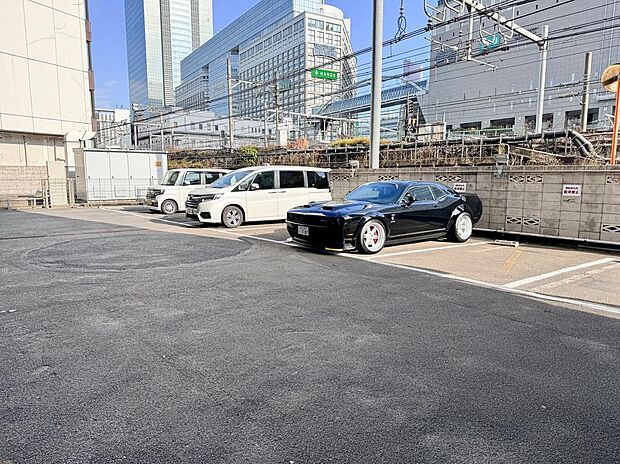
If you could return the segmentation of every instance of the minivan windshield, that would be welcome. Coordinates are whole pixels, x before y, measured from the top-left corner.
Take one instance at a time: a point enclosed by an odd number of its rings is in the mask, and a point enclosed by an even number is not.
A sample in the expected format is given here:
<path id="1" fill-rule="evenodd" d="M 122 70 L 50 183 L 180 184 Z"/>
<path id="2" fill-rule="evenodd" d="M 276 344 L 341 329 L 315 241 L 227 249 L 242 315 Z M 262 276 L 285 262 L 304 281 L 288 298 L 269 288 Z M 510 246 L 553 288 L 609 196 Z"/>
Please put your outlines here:
<path id="1" fill-rule="evenodd" d="M 345 199 L 356 201 L 364 201 L 382 204 L 387 204 L 396 203 L 401 194 L 404 192 L 405 188 L 404 184 L 393 183 L 389 182 L 376 182 L 364 185 L 363 185 L 346 195 Z"/>
<path id="2" fill-rule="evenodd" d="M 167 171 L 162 181 L 161 185 L 170 186 L 176 185 L 176 183 L 179 177 L 180 172 L 178 171 Z"/>
<path id="3" fill-rule="evenodd" d="M 211 184 L 210 183 L 209 188 L 224 188 L 229 187 L 237 183 L 244 178 L 255 171 L 257 169 L 243 169 L 234 171 L 220 178 Z"/>

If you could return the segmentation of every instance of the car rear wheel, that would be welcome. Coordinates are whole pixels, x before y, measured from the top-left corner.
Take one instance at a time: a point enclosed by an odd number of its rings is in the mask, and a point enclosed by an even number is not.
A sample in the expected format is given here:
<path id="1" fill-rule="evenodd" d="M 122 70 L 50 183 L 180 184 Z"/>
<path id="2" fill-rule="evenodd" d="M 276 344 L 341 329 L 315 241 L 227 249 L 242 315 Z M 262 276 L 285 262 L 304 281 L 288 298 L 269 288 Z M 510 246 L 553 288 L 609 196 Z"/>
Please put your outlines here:
<path id="1" fill-rule="evenodd" d="M 236 228 L 240 226 L 243 222 L 243 213 L 239 207 L 233 206 L 228 206 L 223 210 L 222 215 L 222 222 L 226 228 Z"/>
<path id="2" fill-rule="evenodd" d="M 385 226 L 380 221 L 374 220 L 369 220 L 361 229 L 357 238 L 357 248 L 359 252 L 366 254 L 375 254 L 382 250 L 385 244 L 387 236 Z"/>
<path id="3" fill-rule="evenodd" d="M 466 242 L 470 238 L 473 232 L 473 222 L 470 214 L 466 213 L 461 213 L 457 218 L 454 223 L 450 232 L 449 237 L 452 241 L 461 242 L 459 243 Z"/>
<path id="4" fill-rule="evenodd" d="M 161 204 L 161 209 L 163 213 L 169 215 L 174 214 L 178 211 L 178 207 L 177 203 L 173 200 L 166 200 Z"/>

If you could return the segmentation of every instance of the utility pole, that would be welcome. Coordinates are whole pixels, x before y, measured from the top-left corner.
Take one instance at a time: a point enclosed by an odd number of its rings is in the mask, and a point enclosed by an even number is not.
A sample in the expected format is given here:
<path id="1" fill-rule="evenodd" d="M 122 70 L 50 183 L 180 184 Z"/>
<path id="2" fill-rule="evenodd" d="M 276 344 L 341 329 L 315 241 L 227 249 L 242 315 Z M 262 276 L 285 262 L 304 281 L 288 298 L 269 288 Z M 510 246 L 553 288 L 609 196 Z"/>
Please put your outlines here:
<path id="1" fill-rule="evenodd" d="M 275 89 L 274 93 L 275 115 L 275 122 L 276 140 L 280 139 L 279 138 L 279 89 L 278 85 L 279 77 L 279 72 L 275 70 Z"/>
<path id="2" fill-rule="evenodd" d="M 370 169 L 379 169 L 380 151 L 380 133 L 381 111 L 382 67 L 383 25 L 383 0 L 373 0 L 373 33 L 372 56 L 371 95 L 371 116 L 370 139 Z"/>
<path id="3" fill-rule="evenodd" d="M 471 5 L 467 5 L 467 10 L 469 15 L 468 20 L 469 28 L 468 33 L 467 46 L 467 50 L 466 61 L 473 61 L 473 45 L 474 41 L 473 37 L 474 21 L 474 14 Z"/>
<path id="4" fill-rule="evenodd" d="M 582 100 L 581 130 L 583 132 L 587 132 L 588 121 L 590 84 L 592 65 L 592 52 L 587 52 L 585 56 L 584 78 L 584 82 Z"/>
<path id="5" fill-rule="evenodd" d="M 268 95 L 264 94 L 264 129 L 263 127 L 264 135 L 264 147 L 267 148 L 268 144 L 268 135 L 267 114 L 267 96 Z"/>
<path id="6" fill-rule="evenodd" d="M 234 128 L 233 107 L 232 84 L 232 65 L 230 55 L 227 59 L 227 75 L 228 97 L 228 110 L 229 134 L 230 132 L 229 141 L 229 147 L 231 151 L 234 149 Z"/>
<path id="7" fill-rule="evenodd" d="M 540 77 L 538 93 L 538 106 L 536 124 L 536 133 L 542 133 L 543 129 L 544 103 L 546 84 L 548 49 L 549 26 L 545 25 L 543 28 L 543 37 L 542 35 L 543 42 L 541 45 L 541 54 Z"/>
<path id="8" fill-rule="evenodd" d="M 163 113 L 160 113 L 160 132 L 161 148 L 162 153 L 164 150 L 164 128 Z"/>

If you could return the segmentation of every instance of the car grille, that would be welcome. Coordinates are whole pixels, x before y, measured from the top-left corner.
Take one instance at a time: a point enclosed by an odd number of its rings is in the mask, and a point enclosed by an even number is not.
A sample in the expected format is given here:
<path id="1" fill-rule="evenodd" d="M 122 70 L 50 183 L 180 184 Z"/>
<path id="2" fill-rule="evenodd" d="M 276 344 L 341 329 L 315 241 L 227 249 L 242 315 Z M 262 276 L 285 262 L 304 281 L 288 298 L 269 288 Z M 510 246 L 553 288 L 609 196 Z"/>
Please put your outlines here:
<path id="1" fill-rule="evenodd" d="M 204 200 L 210 197 L 213 197 L 213 195 L 189 195 L 187 200 L 186 201 L 186 207 L 194 208 L 198 208 L 198 205 Z"/>
<path id="2" fill-rule="evenodd" d="M 288 213 L 288 220 L 295 223 L 304 225 L 321 226 L 327 226 L 333 221 L 328 218 L 320 215 L 308 214 L 292 213 Z"/>
<path id="3" fill-rule="evenodd" d="M 155 200 L 157 196 L 162 194 L 162 191 L 158 190 L 156 190 L 148 189 L 146 195 L 146 199 L 151 200 Z"/>

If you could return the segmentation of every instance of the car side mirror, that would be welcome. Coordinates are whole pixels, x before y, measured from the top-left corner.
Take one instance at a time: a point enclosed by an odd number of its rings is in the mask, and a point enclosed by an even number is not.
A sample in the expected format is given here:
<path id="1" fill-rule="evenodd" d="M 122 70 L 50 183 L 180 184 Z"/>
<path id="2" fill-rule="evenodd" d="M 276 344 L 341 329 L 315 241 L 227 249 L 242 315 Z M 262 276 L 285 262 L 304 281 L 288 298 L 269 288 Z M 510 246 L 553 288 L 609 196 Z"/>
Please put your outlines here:
<path id="1" fill-rule="evenodd" d="M 183 184 L 184 186 L 188 186 L 191 185 L 191 182 L 189 181 L 184 181 Z"/>
<path id="2" fill-rule="evenodd" d="M 260 190 L 260 185 L 257 183 L 252 183 L 250 187 L 250 190 L 253 191 Z"/>

